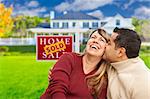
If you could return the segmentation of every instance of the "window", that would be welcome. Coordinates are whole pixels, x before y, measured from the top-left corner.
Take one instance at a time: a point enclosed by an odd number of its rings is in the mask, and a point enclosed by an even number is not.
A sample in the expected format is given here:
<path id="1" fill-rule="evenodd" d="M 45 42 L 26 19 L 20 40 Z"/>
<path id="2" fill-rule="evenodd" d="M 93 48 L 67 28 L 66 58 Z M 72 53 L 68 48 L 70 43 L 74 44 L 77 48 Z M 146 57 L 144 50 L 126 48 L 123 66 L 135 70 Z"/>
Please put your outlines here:
<path id="1" fill-rule="evenodd" d="M 62 24 L 62 28 L 68 28 L 68 22 L 63 22 Z"/>
<path id="2" fill-rule="evenodd" d="M 120 19 L 119 21 L 117 18 L 116 23 L 117 26 L 120 25 Z"/>
<path id="3" fill-rule="evenodd" d="M 72 24 L 72 27 L 75 27 L 76 25 L 76 23 L 74 21 Z"/>
<path id="4" fill-rule="evenodd" d="M 53 22 L 53 28 L 59 28 L 59 22 Z"/>
<path id="5" fill-rule="evenodd" d="M 92 22 L 92 27 L 94 28 L 98 28 L 98 22 Z"/>
<path id="6" fill-rule="evenodd" d="M 83 22 L 83 28 L 89 28 L 89 22 Z"/>

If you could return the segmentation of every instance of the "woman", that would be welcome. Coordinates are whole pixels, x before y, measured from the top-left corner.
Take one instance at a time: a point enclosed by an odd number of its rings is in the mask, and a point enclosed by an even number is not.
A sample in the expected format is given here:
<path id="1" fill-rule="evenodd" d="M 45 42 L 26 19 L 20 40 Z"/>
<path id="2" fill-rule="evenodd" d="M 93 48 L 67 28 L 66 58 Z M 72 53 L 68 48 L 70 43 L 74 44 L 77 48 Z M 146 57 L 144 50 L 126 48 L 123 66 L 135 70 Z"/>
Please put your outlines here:
<path id="1" fill-rule="evenodd" d="M 104 53 L 106 45 L 109 40 L 109 37 L 103 29 L 98 29 L 94 31 L 91 34 L 86 46 L 84 54 L 70 53 L 63 54 L 54 66 L 53 70 L 52 71 L 51 78 L 52 78 L 51 82 L 45 92 L 41 97 L 41 99 L 94 99 L 106 99 L 107 84 L 107 80 L 106 69 L 107 65 L 109 65 L 106 61 L 102 60 L 102 57 Z"/>

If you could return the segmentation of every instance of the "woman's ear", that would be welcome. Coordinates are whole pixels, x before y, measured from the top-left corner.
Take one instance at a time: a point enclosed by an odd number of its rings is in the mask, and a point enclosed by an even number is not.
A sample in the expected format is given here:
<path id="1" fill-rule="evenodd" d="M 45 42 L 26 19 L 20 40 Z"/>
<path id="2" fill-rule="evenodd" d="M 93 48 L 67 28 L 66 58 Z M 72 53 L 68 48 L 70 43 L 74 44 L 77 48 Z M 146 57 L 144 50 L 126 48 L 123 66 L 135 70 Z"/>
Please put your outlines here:
<path id="1" fill-rule="evenodd" d="M 118 50 L 118 53 L 117 53 L 119 57 L 121 57 L 125 55 L 126 55 L 126 49 L 122 47 L 121 46 Z"/>

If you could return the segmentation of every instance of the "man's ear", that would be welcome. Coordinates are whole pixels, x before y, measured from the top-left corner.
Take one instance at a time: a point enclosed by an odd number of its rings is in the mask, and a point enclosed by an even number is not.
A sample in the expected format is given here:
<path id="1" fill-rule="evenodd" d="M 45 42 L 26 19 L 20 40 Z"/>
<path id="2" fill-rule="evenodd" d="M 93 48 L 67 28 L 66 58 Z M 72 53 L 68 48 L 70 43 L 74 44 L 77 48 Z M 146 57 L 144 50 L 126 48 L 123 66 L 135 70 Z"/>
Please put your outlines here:
<path id="1" fill-rule="evenodd" d="M 122 57 L 122 56 L 126 55 L 126 49 L 122 47 L 121 46 L 118 50 L 118 54 L 117 52 L 118 56 L 118 57 Z"/>

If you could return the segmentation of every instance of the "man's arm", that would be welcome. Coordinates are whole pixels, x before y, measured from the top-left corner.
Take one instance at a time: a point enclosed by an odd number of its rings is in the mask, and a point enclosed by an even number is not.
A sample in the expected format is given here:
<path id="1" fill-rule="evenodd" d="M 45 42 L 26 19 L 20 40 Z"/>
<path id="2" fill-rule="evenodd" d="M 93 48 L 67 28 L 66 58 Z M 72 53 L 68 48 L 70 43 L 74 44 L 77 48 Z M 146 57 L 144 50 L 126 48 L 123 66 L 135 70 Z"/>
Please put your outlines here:
<path id="1" fill-rule="evenodd" d="M 48 78 L 49 84 L 52 80 L 51 73 L 52 75 L 52 69 L 49 69 L 48 76 Z"/>

